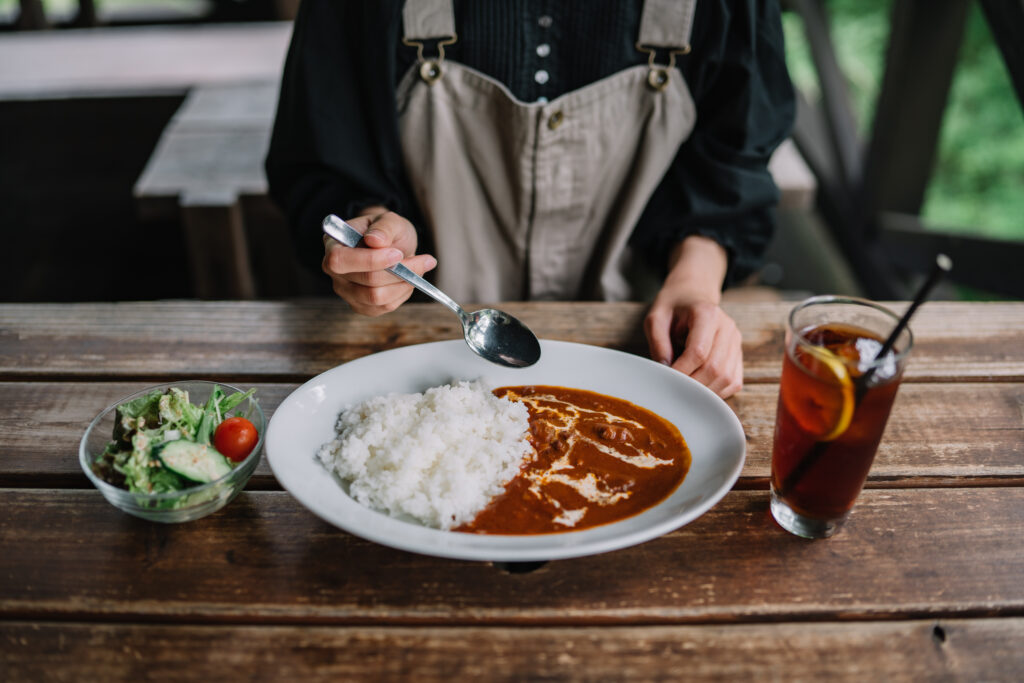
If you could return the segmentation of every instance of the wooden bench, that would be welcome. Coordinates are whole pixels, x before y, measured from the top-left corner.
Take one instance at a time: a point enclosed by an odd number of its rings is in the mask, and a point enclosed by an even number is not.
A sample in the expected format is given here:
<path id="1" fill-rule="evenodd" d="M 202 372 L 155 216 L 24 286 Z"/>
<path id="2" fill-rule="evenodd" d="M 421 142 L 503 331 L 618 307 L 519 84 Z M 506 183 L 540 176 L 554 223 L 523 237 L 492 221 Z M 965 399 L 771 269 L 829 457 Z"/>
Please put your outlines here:
<path id="1" fill-rule="evenodd" d="M 268 147 L 279 85 L 276 80 L 242 84 L 204 85 L 193 88 L 166 128 L 133 191 L 143 216 L 155 216 L 178 210 L 186 239 L 195 293 L 202 298 L 253 298 L 282 288 L 279 281 L 291 270 L 273 259 L 291 253 L 284 230 L 265 230 L 259 235 L 251 235 L 251 222 L 243 217 L 254 210 L 271 212 L 263 163 Z M 243 196 L 251 211 L 243 211 Z M 253 261 L 266 267 L 254 269 Z"/>
<path id="2" fill-rule="evenodd" d="M 0 42 L 0 101 L 41 101 L 80 98 L 125 98 L 157 96 L 187 96 L 183 106 L 167 127 L 136 189 L 141 217 L 180 215 L 189 248 L 194 293 L 203 297 L 249 298 L 267 292 L 273 294 L 293 292 L 302 276 L 297 269 L 268 268 L 269 286 L 257 292 L 252 274 L 252 262 L 270 261 L 270 253 L 287 254 L 286 234 L 268 228 L 268 236 L 252 240 L 258 253 L 251 255 L 244 250 L 246 231 L 259 230 L 260 221 L 251 219 L 244 230 L 238 196 L 249 193 L 254 196 L 247 209 L 264 218 L 261 224 L 284 223 L 267 198 L 262 166 L 277 95 L 277 85 L 291 35 L 292 22 L 105 28 L 7 34 Z"/>
<path id="3" fill-rule="evenodd" d="M 16 99 L 29 100 L 81 97 L 184 94 L 195 86 L 278 79 L 291 34 L 291 22 L 103 28 L 5 34 L 0 42 L 0 101 Z"/>

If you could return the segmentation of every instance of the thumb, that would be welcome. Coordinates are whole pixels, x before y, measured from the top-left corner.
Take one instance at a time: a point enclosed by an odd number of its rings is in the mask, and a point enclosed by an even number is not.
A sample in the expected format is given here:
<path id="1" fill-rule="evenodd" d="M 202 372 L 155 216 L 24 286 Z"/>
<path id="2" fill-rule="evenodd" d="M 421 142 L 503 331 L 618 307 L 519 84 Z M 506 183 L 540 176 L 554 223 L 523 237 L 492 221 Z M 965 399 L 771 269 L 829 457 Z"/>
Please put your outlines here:
<path id="1" fill-rule="evenodd" d="M 406 235 L 407 227 L 411 227 L 408 222 L 397 215 L 392 213 L 385 213 L 371 221 L 364 235 L 364 243 L 371 248 L 379 248 L 393 246 L 397 242 L 401 242 Z"/>

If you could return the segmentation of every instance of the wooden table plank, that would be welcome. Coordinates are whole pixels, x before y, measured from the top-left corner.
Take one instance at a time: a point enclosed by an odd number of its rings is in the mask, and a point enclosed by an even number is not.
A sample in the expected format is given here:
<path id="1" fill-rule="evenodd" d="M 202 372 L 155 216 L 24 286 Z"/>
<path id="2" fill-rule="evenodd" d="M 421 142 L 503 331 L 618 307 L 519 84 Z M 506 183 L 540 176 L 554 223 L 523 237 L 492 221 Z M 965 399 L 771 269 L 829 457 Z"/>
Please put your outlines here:
<path id="1" fill-rule="evenodd" d="M 497 625 L 683 624 L 688 623 L 1018 616 L 1024 613 L 1024 488 L 920 489 L 866 491 L 845 528 L 831 540 L 809 541 L 788 535 L 769 518 L 766 492 L 734 491 L 700 519 L 674 532 L 635 547 L 593 556 L 549 563 L 529 574 L 508 574 L 488 564 L 418 556 L 359 539 L 320 521 L 283 492 L 247 492 L 213 516 L 184 525 L 159 525 L 128 517 L 107 504 L 95 491 L 4 490 L 0 518 L 0 619 L 267 623 Z"/>
<path id="2" fill-rule="evenodd" d="M 464 680 L 512 681 L 533 680 L 826 680 L 833 681 L 898 680 L 1015 680 L 1024 666 L 1024 618 L 1003 619 L 837 623 L 579 628 L 405 628 L 304 626 L 250 627 L 32 623 L 12 622 L 0 624 L 0 664 L 11 680 L 122 680 L 159 679 L 208 680 L 230 677 L 242 680 L 394 680 L 441 681 Z"/>
<path id="3" fill-rule="evenodd" d="M 234 82 L 214 85 L 200 85 L 191 90 L 169 124 L 169 130 L 199 132 L 231 130 L 242 128 L 269 132 L 272 127 L 279 96 L 279 79 L 275 77 L 265 81 Z"/>
<path id="4" fill-rule="evenodd" d="M 339 298 L 296 302 L 161 302 L 93 304 L 0 304 L 0 372 L 10 377 L 41 375 L 172 378 L 215 374 L 219 377 L 302 381 L 339 364 L 381 350 L 444 339 L 462 339 L 458 318 L 438 304 L 407 304 L 393 314 L 376 318 L 354 315 Z M 644 348 L 640 305 L 562 305 L 509 304 L 503 308 L 533 326 L 541 336 L 637 350 Z M 636 322 L 623 325 L 624 315 Z"/>
<path id="5" fill-rule="evenodd" d="M 1024 383 L 907 384 L 901 388 L 868 486 L 979 485 L 985 484 L 1024 485 Z M 0 382 L 0 404 L 7 407 L 0 417 L 0 435 L 4 448 L 0 464 L 0 486 L 67 487 L 91 487 L 78 466 L 77 450 L 83 431 L 99 409 L 149 385 L 141 382 Z M 738 486 L 767 488 L 777 395 L 777 385 L 750 385 L 728 402 L 740 419 L 748 436 L 747 460 Z M 281 401 L 299 385 L 292 383 L 256 383 L 257 393 L 266 414 L 271 417 Z M 264 459 L 247 487 L 260 490 L 279 488 Z"/>
<path id="6" fill-rule="evenodd" d="M 191 201 L 204 197 L 213 205 L 230 205 L 242 195 L 266 195 L 267 183 L 262 167 L 269 144 L 270 130 L 251 129 L 243 127 L 233 127 L 229 130 L 168 130 L 161 138 L 152 157 L 133 189 L 134 196 L 140 200 L 142 211 L 152 211 L 145 203 L 164 202 L 169 199 Z"/>
<path id="7" fill-rule="evenodd" d="M 44 377 L 169 378 L 208 376 L 255 381 L 302 381 L 343 362 L 381 350 L 442 339 L 460 339 L 461 333 L 456 317 L 436 304 L 407 304 L 394 313 L 373 319 L 356 315 L 337 299 L 321 299 L 298 302 L 131 302 L 100 304 L 0 304 L 0 378 L 30 378 Z M 917 339 L 905 382 L 985 380 L 1024 382 L 1024 303 L 931 302 L 922 307 L 912 326 Z M 647 355 L 642 326 L 644 303 L 516 303 L 501 306 L 531 326 L 541 338 L 582 342 Z M 783 339 L 782 322 L 792 303 L 734 303 L 725 308 L 737 320 L 744 337 L 746 382 L 777 382 L 780 370 Z"/>
<path id="8" fill-rule="evenodd" d="M 291 36 L 292 22 L 284 21 L 237 24 L 163 26 L 155 27 L 111 27 L 39 33 L 7 34 L 0 43 L 0 99 L 38 99 L 104 96 L 133 96 L 155 94 L 182 93 L 199 84 L 235 83 L 279 78 Z"/>
<path id="9" fill-rule="evenodd" d="M 229 204 L 242 195 L 267 195 L 267 183 L 263 163 L 268 146 L 277 102 L 279 85 L 276 79 L 265 82 L 239 83 L 197 87 L 191 90 L 163 133 L 151 158 L 134 186 L 133 192 L 144 212 L 166 205 L 166 199 L 201 196 L 210 187 L 217 188 Z"/>

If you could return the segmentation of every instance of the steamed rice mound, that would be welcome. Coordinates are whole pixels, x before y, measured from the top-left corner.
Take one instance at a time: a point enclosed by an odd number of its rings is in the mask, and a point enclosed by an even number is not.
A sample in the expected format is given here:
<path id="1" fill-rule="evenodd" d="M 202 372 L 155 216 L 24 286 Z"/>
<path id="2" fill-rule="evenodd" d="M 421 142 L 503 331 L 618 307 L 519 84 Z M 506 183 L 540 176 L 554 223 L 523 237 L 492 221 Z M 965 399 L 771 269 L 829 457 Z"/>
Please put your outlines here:
<path id="1" fill-rule="evenodd" d="M 349 483 L 349 494 L 360 503 L 394 516 L 408 515 L 431 527 L 448 529 L 472 520 L 517 474 L 532 449 L 528 441 L 528 411 L 525 405 L 495 396 L 479 382 L 460 382 L 428 389 L 423 394 L 392 394 L 376 397 L 351 406 L 340 414 L 336 426 L 338 437 L 319 448 L 318 457 L 327 468 Z"/>

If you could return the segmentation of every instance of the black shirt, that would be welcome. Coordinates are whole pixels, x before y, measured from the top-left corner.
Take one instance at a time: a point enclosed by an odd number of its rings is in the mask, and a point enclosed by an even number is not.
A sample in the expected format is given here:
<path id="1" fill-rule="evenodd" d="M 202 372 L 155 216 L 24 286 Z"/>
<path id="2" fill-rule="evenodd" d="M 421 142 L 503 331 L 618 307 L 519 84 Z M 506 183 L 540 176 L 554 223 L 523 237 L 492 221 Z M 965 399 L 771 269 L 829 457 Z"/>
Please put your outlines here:
<path id="1" fill-rule="evenodd" d="M 368 205 L 381 203 L 410 219 L 419 231 L 424 224 L 402 166 L 394 87 L 416 60 L 416 48 L 402 44 L 402 0 L 304 0 L 295 21 L 266 168 L 272 197 L 286 211 L 301 258 L 317 270 L 323 255 L 319 224 L 328 212 L 349 218 Z M 693 233 L 711 237 L 727 248 L 730 259 L 728 283 L 744 277 L 756 268 L 773 232 L 771 212 L 779 193 L 766 167 L 770 155 L 791 130 L 795 101 L 785 62 L 778 2 L 766 0 L 698 0 L 689 54 L 676 57 L 677 68 L 684 75 L 697 109 L 696 125 L 649 202 L 631 238 L 631 245 L 660 268 L 672 244 Z M 576 3 L 553 0 L 455 0 L 456 43 L 445 48 L 446 56 L 503 82 L 520 101 L 549 99 L 648 60 L 636 47 L 643 0 L 591 0 Z M 420 252 L 430 252 L 429 231 L 420 230 Z"/>

